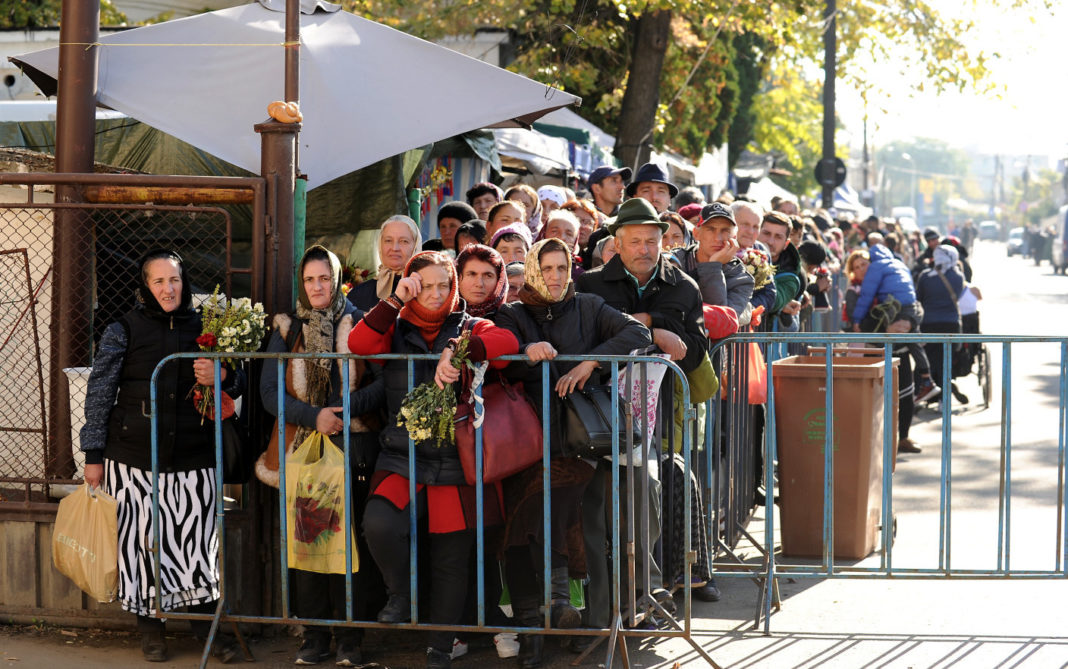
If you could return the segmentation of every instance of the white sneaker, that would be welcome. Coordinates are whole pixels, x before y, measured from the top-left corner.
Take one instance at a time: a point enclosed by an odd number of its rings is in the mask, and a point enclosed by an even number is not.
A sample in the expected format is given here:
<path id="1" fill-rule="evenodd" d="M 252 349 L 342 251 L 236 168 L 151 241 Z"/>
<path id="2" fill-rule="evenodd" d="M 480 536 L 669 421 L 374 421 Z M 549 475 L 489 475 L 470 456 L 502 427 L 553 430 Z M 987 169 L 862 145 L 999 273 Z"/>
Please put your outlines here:
<path id="1" fill-rule="evenodd" d="M 452 649 L 450 656 L 451 659 L 456 659 L 467 654 L 468 650 L 468 644 L 456 638 L 454 638 Z"/>
<path id="2" fill-rule="evenodd" d="M 498 655 L 501 659 L 516 657 L 519 651 L 519 643 L 516 633 L 499 633 L 494 636 L 494 644 L 497 650 Z"/>

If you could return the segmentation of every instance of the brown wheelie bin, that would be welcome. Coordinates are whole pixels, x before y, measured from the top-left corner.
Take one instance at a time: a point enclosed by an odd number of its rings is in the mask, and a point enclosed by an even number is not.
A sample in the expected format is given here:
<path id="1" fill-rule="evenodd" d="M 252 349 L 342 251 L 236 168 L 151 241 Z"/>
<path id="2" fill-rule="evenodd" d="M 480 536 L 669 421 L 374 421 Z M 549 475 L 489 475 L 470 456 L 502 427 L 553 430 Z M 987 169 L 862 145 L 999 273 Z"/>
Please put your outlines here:
<path id="1" fill-rule="evenodd" d="M 874 551 L 880 526 L 883 464 L 883 361 L 882 357 L 834 356 L 833 363 L 834 557 L 862 559 Z M 826 382 L 825 358 L 821 356 L 794 356 L 774 362 L 773 370 L 780 499 L 780 529 L 783 555 L 796 557 L 823 557 L 823 508 Z M 892 426 L 892 434 L 897 435 L 896 420 Z M 891 404 L 896 406 L 896 394 Z"/>

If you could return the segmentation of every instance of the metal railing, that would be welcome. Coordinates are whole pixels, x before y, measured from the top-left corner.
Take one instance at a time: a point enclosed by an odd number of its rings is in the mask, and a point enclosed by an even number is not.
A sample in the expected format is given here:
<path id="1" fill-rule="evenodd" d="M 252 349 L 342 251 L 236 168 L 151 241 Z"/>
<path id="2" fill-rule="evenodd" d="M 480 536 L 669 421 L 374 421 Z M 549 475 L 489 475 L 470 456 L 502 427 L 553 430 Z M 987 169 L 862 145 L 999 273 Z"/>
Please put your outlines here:
<path id="1" fill-rule="evenodd" d="M 784 452 L 777 424 L 778 405 L 798 399 L 777 397 L 776 372 L 791 361 L 767 359 L 767 422 L 763 441 L 765 502 L 762 541 L 745 534 L 762 555 L 759 563 L 745 561 L 727 551 L 730 560 L 715 562 L 716 577 L 756 579 L 763 585 L 755 625 L 763 618 L 765 634 L 769 631 L 771 609 L 778 604 L 774 581 L 778 576 L 818 578 L 894 578 L 949 579 L 960 578 L 1041 579 L 1068 578 L 1068 515 L 1065 508 L 1066 456 L 1068 424 L 1068 337 L 938 334 L 748 333 L 735 335 L 713 347 L 714 352 L 749 342 L 801 345 L 823 347 L 815 364 L 823 365 L 823 373 L 815 378 L 814 393 L 823 393 L 822 422 L 816 426 L 822 453 L 822 485 L 817 497 L 807 502 L 820 505 L 821 554 L 815 563 L 789 561 L 778 552 L 776 504 L 772 494 L 776 487 L 776 466 Z M 965 568 L 953 559 L 953 473 L 954 453 L 952 405 L 949 390 L 952 379 L 953 347 L 960 344 L 999 345 L 1001 361 L 1000 388 L 1001 400 L 999 462 L 996 479 L 982 493 L 997 503 L 996 565 L 990 568 Z M 941 448 L 939 467 L 937 564 L 901 567 L 893 561 L 896 518 L 893 507 L 894 478 L 895 410 L 898 399 L 893 347 L 912 342 L 943 347 L 942 368 L 930 372 L 944 390 L 940 408 Z M 1055 513 L 1048 513 L 1056 540 L 1049 568 L 1017 567 L 1013 565 L 1013 522 L 1012 347 L 1032 344 L 1058 345 L 1059 351 L 1057 394 Z M 880 364 L 881 403 L 870 409 L 881 412 L 881 437 L 872 447 L 881 449 L 877 565 L 835 562 L 836 452 L 840 444 L 836 423 L 836 364 L 856 349 L 837 350 L 841 346 L 875 346 Z M 709 449 L 718 449 L 718 430 L 712 430 L 706 440 Z M 716 420 L 729 422 L 739 414 L 721 413 Z M 791 473 L 779 470 L 779 480 Z M 742 376 L 737 381 L 744 389 L 746 381 Z M 786 429 L 801 429 L 795 424 Z"/>
<path id="2" fill-rule="evenodd" d="M 278 507 L 282 612 L 279 616 L 249 614 L 230 610 L 225 599 L 225 520 L 221 468 L 216 470 L 215 511 L 219 541 L 220 589 L 223 593 L 214 616 L 157 610 L 157 614 L 169 618 L 212 621 L 211 631 L 202 656 L 201 666 L 205 665 L 219 622 L 324 625 L 382 629 L 500 632 L 599 636 L 608 640 L 605 666 L 611 667 L 617 650 L 628 667 L 625 636 L 683 638 L 713 667 L 718 666 L 691 635 L 691 569 L 694 558 L 691 531 L 691 489 L 683 488 L 684 508 L 682 547 L 684 558 L 682 620 L 665 610 L 652 593 L 660 584 L 651 583 L 647 561 L 644 574 L 635 574 L 636 532 L 647 531 L 650 513 L 646 497 L 620 499 L 621 476 L 627 476 L 629 491 L 635 491 L 635 479 L 647 484 L 650 451 L 659 453 L 660 441 L 648 439 L 646 397 L 642 396 L 640 416 L 635 416 L 631 401 L 612 393 L 613 424 L 622 408 L 627 422 L 624 440 L 615 429 L 611 459 L 611 623 L 608 628 L 551 629 L 550 620 L 551 487 L 549 409 L 550 376 L 548 362 L 541 363 L 542 392 L 541 398 L 543 438 L 542 471 L 543 554 L 542 579 L 543 627 L 486 625 L 484 567 L 487 557 L 483 509 L 485 504 L 484 484 L 475 484 L 477 519 L 475 550 L 477 610 L 475 624 L 449 625 L 423 623 L 389 624 L 354 619 L 352 587 L 352 498 L 346 494 L 345 561 L 345 619 L 307 619 L 294 616 L 289 606 L 290 592 L 287 538 L 286 468 L 280 455 Z M 157 366 L 150 385 L 152 436 L 152 511 L 154 534 L 152 541 L 156 583 L 160 582 L 159 469 L 157 379 L 165 365 L 201 357 L 215 359 L 214 393 L 221 393 L 220 361 L 231 354 L 184 353 L 167 356 Z M 627 389 L 637 380 L 645 390 L 647 365 L 664 365 L 671 383 L 681 382 L 683 405 L 689 407 L 689 387 L 684 373 L 673 363 L 659 356 L 585 356 L 559 355 L 558 361 L 596 360 L 610 366 L 611 388 L 618 388 L 622 379 Z M 408 440 L 409 554 L 411 621 L 419 621 L 418 519 L 417 514 L 415 442 Z M 683 413 L 682 454 L 684 481 L 690 478 L 692 463 L 692 424 L 696 413 L 690 408 Z M 241 360 L 325 358 L 344 361 L 362 356 L 335 354 L 279 353 L 255 353 L 235 356 Z M 416 360 L 438 360 L 438 355 L 387 355 L 363 356 L 378 361 L 407 360 L 408 390 L 413 387 Z M 284 364 L 277 366 L 279 444 L 285 444 Z M 622 457 L 633 458 L 635 423 L 642 438 L 640 464 L 620 470 Z M 352 489 L 350 433 L 343 429 L 346 491 Z M 222 467 L 222 416 L 217 412 L 214 421 L 216 462 Z M 482 427 L 476 430 L 475 464 L 478 482 L 483 479 Z M 671 629 L 633 629 L 634 624 L 653 614 Z M 349 394 L 343 393 L 343 424 L 350 424 L 351 406 Z M 341 388 L 349 388 L 349 365 L 341 364 Z M 633 588 L 621 593 L 621 579 L 625 568 Z M 502 356 L 501 360 L 526 361 L 526 356 Z"/>

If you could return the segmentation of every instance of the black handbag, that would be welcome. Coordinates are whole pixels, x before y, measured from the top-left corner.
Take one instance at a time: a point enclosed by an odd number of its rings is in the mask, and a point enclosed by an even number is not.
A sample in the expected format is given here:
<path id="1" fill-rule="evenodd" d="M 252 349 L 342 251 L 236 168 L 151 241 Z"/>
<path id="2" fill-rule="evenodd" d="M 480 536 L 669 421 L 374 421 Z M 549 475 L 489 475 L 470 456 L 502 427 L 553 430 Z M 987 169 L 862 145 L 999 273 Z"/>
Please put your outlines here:
<path id="1" fill-rule="evenodd" d="M 588 385 L 582 389 L 577 389 L 562 400 L 561 420 L 563 429 L 563 453 L 567 456 L 590 458 L 612 455 L 613 432 L 619 432 L 619 451 L 626 454 L 628 429 L 632 435 L 633 445 L 641 445 L 642 437 L 631 412 L 627 411 L 628 401 L 621 397 L 618 401 L 618 416 L 614 426 L 612 419 L 612 396 L 617 393 L 611 385 Z"/>
<path id="2" fill-rule="evenodd" d="M 243 426 L 238 424 L 237 417 L 233 416 L 222 421 L 223 480 L 225 484 L 246 484 L 251 475 L 253 460 L 249 456 L 247 445 L 248 441 L 247 434 Z"/>

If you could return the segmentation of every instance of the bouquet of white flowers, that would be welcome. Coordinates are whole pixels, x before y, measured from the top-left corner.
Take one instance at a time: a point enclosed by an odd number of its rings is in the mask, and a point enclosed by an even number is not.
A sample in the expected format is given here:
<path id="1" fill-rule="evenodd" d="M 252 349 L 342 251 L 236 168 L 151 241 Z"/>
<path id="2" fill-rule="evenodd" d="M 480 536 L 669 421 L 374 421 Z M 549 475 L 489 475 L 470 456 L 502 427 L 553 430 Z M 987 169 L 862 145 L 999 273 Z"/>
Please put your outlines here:
<path id="1" fill-rule="evenodd" d="M 773 280 L 775 273 L 775 267 L 771 263 L 769 258 L 762 252 L 755 248 L 749 248 L 739 253 L 738 257 L 742 262 L 745 269 L 754 279 L 754 290 L 759 289 L 768 284 Z"/>
<path id="2" fill-rule="evenodd" d="M 264 306 L 260 303 L 253 304 L 249 298 L 230 299 L 220 295 L 218 286 L 201 307 L 202 331 L 196 342 L 203 352 L 244 353 L 258 351 L 266 332 Z M 214 418 L 215 399 L 212 386 L 196 384 L 191 391 L 196 406 L 203 418 Z M 233 401 L 223 393 L 222 410 L 224 419 L 233 414 Z M 226 362 L 233 363 L 233 358 L 226 358 Z"/>

